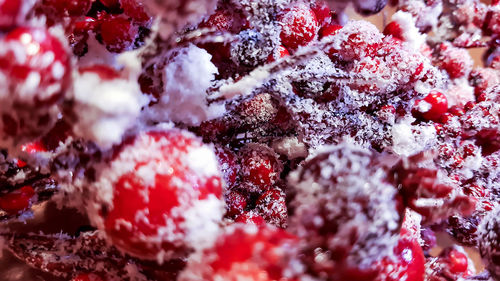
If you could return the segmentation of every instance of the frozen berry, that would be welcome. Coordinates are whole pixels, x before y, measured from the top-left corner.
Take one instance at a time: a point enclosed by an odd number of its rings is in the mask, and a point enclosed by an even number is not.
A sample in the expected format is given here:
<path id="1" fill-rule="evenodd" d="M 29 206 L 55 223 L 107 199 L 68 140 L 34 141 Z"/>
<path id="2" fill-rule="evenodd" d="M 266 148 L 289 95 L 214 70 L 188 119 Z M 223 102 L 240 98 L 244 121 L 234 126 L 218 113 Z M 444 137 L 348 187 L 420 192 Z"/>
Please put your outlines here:
<path id="1" fill-rule="evenodd" d="M 403 35 L 403 31 L 401 27 L 397 22 L 393 21 L 386 25 L 386 26 L 383 31 L 383 34 L 386 35 L 391 35 L 395 38 L 402 40 L 404 40 Z"/>
<path id="2" fill-rule="evenodd" d="M 443 114 L 448 111 L 448 102 L 446 96 L 440 92 L 436 91 L 432 91 L 423 99 L 415 101 L 415 103 L 412 110 L 412 114 L 416 117 L 426 120 L 438 122 Z"/>
<path id="3" fill-rule="evenodd" d="M 320 27 L 324 27 L 331 24 L 332 22 L 332 12 L 326 2 L 322 0 L 314 0 L 313 2 L 312 0 L 310 5 L 317 19 L 317 21 Z"/>
<path id="4" fill-rule="evenodd" d="M 287 209 L 285 199 L 285 193 L 277 188 L 271 188 L 261 195 L 258 199 L 256 203 L 256 207 L 259 212 L 264 219 L 269 223 L 278 227 L 286 228 L 287 222 Z"/>
<path id="5" fill-rule="evenodd" d="M 23 2 L 23 0 L 0 0 L 0 30 L 6 30 L 15 26 L 18 22 L 18 18 L 20 15 L 21 10 Z"/>
<path id="6" fill-rule="evenodd" d="M 306 45 L 313 40 L 316 35 L 319 28 L 318 22 L 312 9 L 304 4 L 297 4 L 282 12 L 279 17 L 278 20 L 281 25 L 282 29 L 280 36 L 283 45 L 290 49 L 294 50 L 300 46 Z"/>
<path id="7" fill-rule="evenodd" d="M 461 49 L 444 43 L 439 46 L 439 51 L 440 55 L 438 59 L 438 63 L 441 67 L 447 71 L 451 78 L 457 78 L 462 77 L 469 73 L 472 69 L 473 61 L 468 51 L 464 49 Z"/>
<path id="8" fill-rule="evenodd" d="M 252 210 L 253 211 L 249 211 L 241 213 L 240 215 L 235 218 L 235 222 L 239 223 L 248 224 L 259 226 L 263 226 L 267 224 L 264 218 L 256 212 Z"/>
<path id="9" fill-rule="evenodd" d="M 241 167 L 242 188 L 250 192 L 262 193 L 268 189 L 278 181 L 280 174 L 282 170 L 282 166 L 274 152 L 269 148 L 260 144 L 249 144 L 240 151 Z"/>
<path id="10" fill-rule="evenodd" d="M 237 191 L 230 191 L 224 196 L 225 198 L 227 214 L 228 216 L 233 217 L 243 213 L 247 206 L 247 196 L 246 196 L 241 193 Z"/>
<path id="11" fill-rule="evenodd" d="M 109 15 L 101 19 L 100 24 L 99 33 L 106 48 L 111 52 L 119 53 L 124 51 L 129 50 L 133 47 L 133 44 L 137 37 L 139 32 L 138 27 L 133 24 L 130 19 L 121 16 Z"/>
<path id="12" fill-rule="evenodd" d="M 95 274 L 89 273 L 82 273 L 70 280 L 73 281 L 106 281 L 103 279 L 99 276 Z"/>
<path id="13" fill-rule="evenodd" d="M 35 194 L 33 187 L 29 186 L 25 186 L 4 195 L 0 195 L 0 209 L 10 214 L 16 214 L 20 212 L 29 208 L 31 204 L 32 199 Z"/>
<path id="14" fill-rule="evenodd" d="M 270 54 L 267 60 L 269 62 L 273 62 L 277 60 L 278 59 L 280 59 L 290 55 L 290 54 L 288 51 L 284 46 L 281 45 L 276 48 L 277 49 Z"/>
<path id="15" fill-rule="evenodd" d="M 222 180 L 213 150 L 190 134 L 178 130 L 154 131 L 155 130 L 142 133 L 124 142 L 115 153 L 113 160 L 109 163 L 108 168 L 101 171 L 95 186 L 96 197 L 102 200 L 102 206 L 96 211 L 101 215 L 93 219 L 99 227 L 103 227 L 113 244 L 127 253 L 143 258 L 160 260 L 182 254 L 184 250 L 200 247 L 200 243 L 214 235 L 213 231 L 217 231 L 217 223 L 221 220 L 224 210 L 222 198 Z M 104 193 L 101 189 L 111 189 Z"/>
<path id="16" fill-rule="evenodd" d="M 235 224 L 226 228 L 224 232 L 218 237 L 213 246 L 194 254 L 189 260 L 186 269 L 180 274 L 179 281 L 210 280 L 226 280 L 230 281 L 243 280 L 263 281 L 280 280 L 297 280 L 292 266 L 300 266 L 300 264 L 291 264 L 293 258 L 296 254 L 297 244 L 296 238 L 285 231 L 267 226 L 259 227 L 251 225 L 239 224 Z"/>
<path id="17" fill-rule="evenodd" d="M 60 16 L 82 16 L 87 14 L 95 0 L 44 0 L 42 1 L 44 8 L 48 8 L 52 10 L 46 12 L 54 12 Z"/>

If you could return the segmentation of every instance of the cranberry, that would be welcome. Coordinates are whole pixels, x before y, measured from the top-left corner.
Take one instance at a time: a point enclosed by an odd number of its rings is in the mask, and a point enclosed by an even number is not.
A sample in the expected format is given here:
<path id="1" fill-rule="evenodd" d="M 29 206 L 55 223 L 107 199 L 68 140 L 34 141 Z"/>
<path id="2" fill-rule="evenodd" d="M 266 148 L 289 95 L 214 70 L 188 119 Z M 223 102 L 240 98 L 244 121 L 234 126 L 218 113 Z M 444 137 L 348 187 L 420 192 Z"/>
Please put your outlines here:
<path id="1" fill-rule="evenodd" d="M 401 237 L 398 243 L 394 250 L 394 256 L 392 259 L 388 258 L 383 259 L 379 266 L 381 270 L 376 280 L 379 281 L 396 281 L 400 280 L 415 281 L 424 281 L 425 263 L 425 259 L 422 248 L 419 243 L 418 240 Z"/>
<path id="2" fill-rule="evenodd" d="M 341 29 L 342 27 L 341 25 L 333 24 L 332 25 L 328 25 L 322 28 L 320 32 L 320 38 L 323 38 L 329 36 L 334 35 L 338 32 L 337 31 Z"/>
<path id="3" fill-rule="evenodd" d="M 314 0 L 313 2 L 312 0 L 310 5 L 317 19 L 317 21 L 320 27 L 324 27 L 330 25 L 332 22 L 332 12 L 326 2 L 322 0 Z"/>
<path id="4" fill-rule="evenodd" d="M 340 49 L 336 50 L 341 58 L 346 61 L 358 60 L 359 59 L 366 56 L 370 57 L 374 57 L 377 53 L 382 45 L 383 36 L 375 26 L 367 22 L 349 22 L 342 29 L 338 30 L 336 36 L 340 36 L 343 40 L 340 46 Z"/>
<path id="5" fill-rule="evenodd" d="M 10 82 L 15 90 L 10 96 L 17 101 L 23 103 L 42 105 L 45 104 L 52 104 L 60 100 L 69 81 L 70 67 L 69 58 L 63 45 L 45 29 L 41 28 L 34 28 L 20 27 L 8 33 L 1 44 L 8 50 L 0 55 L 0 70 L 7 74 Z M 32 83 L 33 79 L 38 82 L 37 87 L 27 87 L 26 83 Z"/>
<path id="6" fill-rule="evenodd" d="M 440 45 L 439 50 L 440 51 L 439 62 L 440 66 L 447 71 L 451 78 L 456 78 L 463 77 L 471 71 L 473 62 L 467 50 L 454 47 L 448 44 L 444 43 Z"/>
<path id="7" fill-rule="evenodd" d="M 120 5 L 120 0 L 99 0 L 103 5 L 109 8 L 115 9 L 119 7 Z"/>
<path id="8" fill-rule="evenodd" d="M 31 200 L 32 200 L 35 194 L 33 187 L 29 186 L 25 186 L 4 195 L 0 195 L 0 209 L 10 214 L 16 214 L 29 208 L 31 204 Z"/>
<path id="9" fill-rule="evenodd" d="M 239 223 L 248 224 L 259 226 L 267 225 L 266 224 L 266 222 L 264 218 L 256 212 L 254 211 L 247 211 L 249 212 L 244 212 L 235 218 L 235 222 Z"/>
<path id="10" fill-rule="evenodd" d="M 259 212 L 266 221 L 271 224 L 282 228 L 286 228 L 287 222 L 287 208 L 285 200 L 285 193 L 278 188 L 271 188 L 264 193 L 260 196 L 256 203 L 256 207 Z"/>
<path id="11" fill-rule="evenodd" d="M 456 105 L 452 106 L 448 109 L 448 112 L 455 116 L 461 116 L 465 114 L 465 111 L 463 107 Z"/>
<path id="12" fill-rule="evenodd" d="M 440 254 L 447 259 L 450 271 L 455 274 L 460 274 L 467 273 L 468 267 L 468 260 L 467 256 L 463 253 L 455 249 L 450 249 L 445 251 L 444 251 Z"/>
<path id="13" fill-rule="evenodd" d="M 103 217 L 105 230 L 112 243 L 129 254 L 147 259 L 155 259 L 162 255 L 167 258 L 173 255 L 181 255 L 183 251 L 193 247 L 202 236 L 214 234 L 203 233 L 204 229 L 214 230 L 223 215 L 222 188 L 222 178 L 217 168 L 217 162 L 213 151 L 191 135 L 177 130 L 148 131 L 125 141 L 115 153 L 114 158 L 109 165 L 111 170 L 102 171 L 96 185 L 98 193 L 100 187 L 111 184 L 113 197 L 109 207 L 104 207 L 99 210 Z M 110 183 L 109 173 L 115 173 Z"/>
<path id="14" fill-rule="evenodd" d="M 186 269 L 180 274 L 179 281 L 198 280 L 257 280 L 261 281 L 282 280 L 297 280 L 293 272 L 286 272 L 290 260 L 296 253 L 298 242 L 295 237 L 282 230 L 267 226 L 259 227 L 241 224 L 237 224 L 227 227 L 225 230 L 217 239 L 213 246 L 206 249 L 196 255 L 196 258 L 189 259 Z"/>
<path id="15" fill-rule="evenodd" d="M 103 279 L 99 276 L 95 274 L 89 273 L 82 273 L 70 280 L 73 281 L 106 281 Z"/>
<path id="16" fill-rule="evenodd" d="M 403 33 L 403 31 L 400 25 L 396 22 L 393 21 L 386 25 L 386 26 L 383 31 L 383 34 L 386 35 L 391 35 L 395 38 L 402 40 L 404 40 Z"/>
<path id="17" fill-rule="evenodd" d="M 278 181 L 282 168 L 274 152 L 266 146 L 255 144 L 249 144 L 240 151 L 242 187 L 250 192 L 262 193 L 268 189 Z"/>
<path id="18" fill-rule="evenodd" d="M 131 18 L 134 22 L 143 25 L 148 25 L 152 18 L 147 12 L 145 8 L 140 0 L 120 0 L 120 3 L 125 15 L 126 15 Z"/>
<path id="19" fill-rule="evenodd" d="M 278 20 L 282 27 L 280 37 L 283 45 L 292 50 L 296 49 L 300 46 L 306 45 L 313 40 L 316 35 L 319 28 L 318 22 L 312 9 L 304 4 L 296 4 L 281 13 L 278 18 Z"/>
<path id="20" fill-rule="evenodd" d="M 121 16 L 109 15 L 101 19 L 99 33 L 106 48 L 111 52 L 119 53 L 131 49 L 133 46 L 133 44 L 136 39 L 138 35 L 138 27 L 134 25 L 130 19 Z"/>
<path id="21" fill-rule="evenodd" d="M 229 191 L 225 196 L 227 215 L 233 217 L 243 213 L 247 206 L 247 197 L 243 195 L 243 194 L 237 191 Z"/>
<path id="22" fill-rule="evenodd" d="M 47 7 L 52 9 L 54 12 L 60 16 L 74 16 L 74 17 L 86 15 L 89 11 L 92 5 L 95 0 L 43 0 L 43 5 Z"/>
<path id="23" fill-rule="evenodd" d="M 20 14 L 22 6 L 23 0 L 0 0 L 0 30 L 4 31 L 14 27 L 18 22 L 18 18 Z"/>
<path id="24" fill-rule="evenodd" d="M 237 180 L 238 176 L 238 172 L 240 169 L 236 155 L 229 149 L 226 148 L 216 147 L 216 150 L 215 150 L 219 165 L 223 175 L 226 183 L 230 188 L 234 186 Z"/>
<path id="25" fill-rule="evenodd" d="M 277 60 L 275 59 L 280 59 L 290 55 L 290 54 L 286 48 L 284 46 L 280 45 L 281 46 L 278 46 L 276 50 L 270 55 L 269 56 L 267 60 L 269 62 L 273 62 Z"/>
<path id="26" fill-rule="evenodd" d="M 423 99 L 415 101 L 412 111 L 413 116 L 426 120 L 431 120 L 437 122 L 439 121 L 442 115 L 448 111 L 448 102 L 446 97 L 443 93 L 436 91 L 432 91 Z"/>

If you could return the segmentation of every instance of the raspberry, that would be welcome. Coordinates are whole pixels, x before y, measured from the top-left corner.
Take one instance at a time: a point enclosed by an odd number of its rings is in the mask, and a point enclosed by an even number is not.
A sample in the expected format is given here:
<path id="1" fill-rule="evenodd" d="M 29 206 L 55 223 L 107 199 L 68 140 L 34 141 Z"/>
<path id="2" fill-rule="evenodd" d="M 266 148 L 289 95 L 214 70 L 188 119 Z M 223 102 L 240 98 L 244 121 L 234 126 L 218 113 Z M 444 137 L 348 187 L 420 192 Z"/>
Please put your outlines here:
<path id="1" fill-rule="evenodd" d="M 124 51 L 129 50 L 133 47 L 133 44 L 137 37 L 139 31 L 137 26 L 133 25 L 131 20 L 127 18 L 120 16 L 110 15 L 106 15 L 100 20 L 100 24 L 99 33 L 102 39 L 103 43 L 110 52 L 120 53 Z"/>
<path id="2" fill-rule="evenodd" d="M 280 37 L 283 45 L 289 49 L 294 50 L 301 46 L 306 45 L 313 40 L 317 33 L 319 28 L 318 22 L 312 9 L 303 4 L 297 4 L 285 10 L 279 15 L 278 20 L 282 27 Z"/>
<path id="3" fill-rule="evenodd" d="M 240 280 L 268 281 L 275 280 L 297 280 L 295 276 L 289 276 L 294 273 L 289 267 L 293 265 L 289 263 L 296 252 L 298 242 L 295 237 L 282 230 L 267 226 L 259 227 L 241 224 L 235 224 L 226 228 L 223 234 L 219 236 L 213 246 L 195 254 L 195 256 L 189 260 L 185 271 L 180 274 L 179 281 L 207 280 L 229 280 L 233 281 Z"/>
<path id="4" fill-rule="evenodd" d="M 442 115 L 448 111 L 448 103 L 447 99 L 445 95 L 437 91 L 432 91 L 423 99 L 415 101 L 412 111 L 413 116 L 425 120 L 439 122 Z"/>
<path id="5" fill-rule="evenodd" d="M 170 130 L 166 131 L 148 131 L 124 142 L 116 152 L 114 158 L 109 165 L 109 169 L 103 171 L 96 185 L 96 192 L 111 184 L 112 200 L 104 203 L 109 205 L 97 211 L 102 214 L 104 230 L 115 245 L 127 253 L 146 259 L 155 259 L 170 258 L 174 255 L 180 255 L 185 250 L 198 247 L 199 241 L 213 234 L 205 233 L 205 230 L 214 231 L 223 214 L 222 188 L 222 180 L 213 151 L 191 135 L 180 131 Z"/>
<path id="6" fill-rule="evenodd" d="M 20 14 L 23 0 L 0 0 L 0 30 L 4 31 L 9 29 L 15 26 L 18 22 L 18 18 Z"/>
<path id="7" fill-rule="evenodd" d="M 10 214 L 16 214 L 29 208 L 31 204 L 31 200 L 32 200 L 35 194 L 34 189 L 30 186 L 25 186 L 16 190 L 4 195 L 0 195 L 0 209 Z"/>

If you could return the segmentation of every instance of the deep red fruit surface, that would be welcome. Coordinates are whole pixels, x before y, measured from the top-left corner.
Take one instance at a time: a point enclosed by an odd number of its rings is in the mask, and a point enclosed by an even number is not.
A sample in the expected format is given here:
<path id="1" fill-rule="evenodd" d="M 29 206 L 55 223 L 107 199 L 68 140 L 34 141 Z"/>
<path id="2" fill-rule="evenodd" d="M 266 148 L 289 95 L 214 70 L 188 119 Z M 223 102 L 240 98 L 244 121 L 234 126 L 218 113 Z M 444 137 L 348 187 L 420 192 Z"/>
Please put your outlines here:
<path id="1" fill-rule="evenodd" d="M 105 65 L 104 65 L 97 64 L 88 66 L 82 67 L 81 66 L 78 70 L 81 74 L 88 73 L 92 73 L 96 74 L 103 80 L 109 80 L 118 79 L 121 77 L 119 72 L 117 71 L 113 68 L 109 66 Z"/>
<path id="2" fill-rule="evenodd" d="M 236 216 L 244 212 L 244 211 L 247 206 L 247 200 L 246 196 L 245 196 L 239 192 L 235 191 L 229 191 L 225 196 L 227 215 L 230 216 Z"/>
<path id="3" fill-rule="evenodd" d="M 403 37 L 403 31 L 400 25 L 396 22 L 391 22 L 384 28 L 383 33 L 385 35 L 391 35 L 395 38 L 402 40 L 404 40 Z"/>
<path id="4" fill-rule="evenodd" d="M 316 17 L 318 23 L 320 27 L 323 27 L 331 24 L 332 20 L 332 13 L 328 5 L 325 1 L 321 0 L 314 0 L 316 1 L 311 1 L 310 5 Z"/>
<path id="5" fill-rule="evenodd" d="M 235 218 L 235 222 L 239 223 L 256 225 L 258 226 L 262 226 L 266 225 L 266 222 L 264 218 L 256 212 L 254 211 L 247 211 L 249 212 L 244 212 Z"/>
<path id="6" fill-rule="evenodd" d="M 283 45 L 292 50 L 297 48 L 297 47 L 306 45 L 313 40 L 316 35 L 319 28 L 317 19 L 312 9 L 305 5 L 297 4 L 286 10 L 279 16 L 278 21 L 282 26 L 282 30 L 280 36 Z"/>
<path id="7" fill-rule="evenodd" d="M 125 15 L 129 16 L 133 21 L 139 24 L 143 25 L 147 25 L 152 19 L 152 18 L 147 12 L 145 8 L 142 3 L 138 0 L 120 0 L 120 3 Z"/>
<path id="8" fill-rule="evenodd" d="M 103 5 L 109 8 L 111 8 L 115 9 L 119 7 L 120 5 L 120 0 L 99 0 Z"/>
<path id="9" fill-rule="evenodd" d="M 279 178 L 281 172 L 281 168 L 278 163 L 278 161 L 271 151 L 259 145 L 250 145 L 241 150 L 240 157 L 241 155 L 241 169 L 242 187 L 250 192 L 262 193 L 271 187 Z"/>
<path id="10" fill-rule="evenodd" d="M 17 190 L 11 192 L 0 197 L 0 209 L 10 214 L 15 214 L 20 212 L 29 208 L 31 203 L 31 200 L 35 194 L 34 189 L 30 186 L 24 186 Z"/>
<path id="11" fill-rule="evenodd" d="M 289 51 L 283 46 L 281 45 L 277 47 L 277 51 L 276 49 L 272 54 L 270 54 L 267 61 L 269 62 L 273 62 L 277 60 L 290 55 Z"/>
<path id="12" fill-rule="evenodd" d="M 276 226 L 284 228 L 286 227 L 287 219 L 287 210 L 285 194 L 284 192 L 277 188 L 271 188 L 261 195 L 257 201 L 256 206 L 259 212 L 264 219 L 269 223 Z"/>
<path id="13" fill-rule="evenodd" d="M 468 268 L 468 260 L 467 256 L 463 253 L 455 249 L 451 249 L 450 251 L 443 253 L 447 260 L 449 265 L 449 269 L 451 273 L 458 274 L 462 274 L 467 272 Z"/>
<path id="14" fill-rule="evenodd" d="M 424 98 L 425 99 L 415 101 L 414 106 L 412 110 L 412 113 L 415 117 L 424 119 L 425 120 L 431 120 L 437 122 L 439 121 L 442 115 L 448 111 L 448 102 L 446 96 L 442 93 L 437 91 L 433 91 Z"/>
<path id="15" fill-rule="evenodd" d="M 47 149 L 43 143 L 41 142 L 43 141 L 37 141 L 29 143 L 28 143 L 21 146 L 21 150 L 26 153 L 28 154 L 32 154 L 40 152 L 45 152 L 48 150 Z M 18 159 L 17 162 L 18 167 L 20 167 L 21 168 L 26 166 L 28 164 L 22 160 Z"/>
<path id="16" fill-rule="evenodd" d="M 45 29 L 41 28 L 35 28 L 21 27 L 9 32 L 1 43 L 8 50 L 0 55 L 0 70 L 7 74 L 9 81 L 13 87 L 19 87 L 13 95 L 21 102 L 49 104 L 54 103 L 60 99 L 68 82 L 70 71 L 70 67 L 69 58 L 65 49 L 61 43 Z M 26 83 L 30 83 L 35 76 L 38 83 L 36 92 L 30 92 L 20 85 Z"/>
<path id="17" fill-rule="evenodd" d="M 0 30 L 6 30 L 15 26 L 17 22 L 17 19 L 21 10 L 22 0 L 0 0 Z"/>
<path id="18" fill-rule="evenodd" d="M 194 223 L 193 219 L 200 220 L 202 225 L 209 223 L 216 217 L 222 217 L 223 212 L 222 193 L 222 177 L 216 168 L 217 164 L 213 151 L 192 135 L 171 129 L 170 131 L 152 131 L 143 133 L 124 143 L 112 162 L 110 172 L 115 173 L 117 169 L 121 174 L 114 175 L 112 207 L 108 210 L 102 210 L 106 232 L 116 246 L 129 253 L 144 258 L 153 259 L 162 251 L 174 251 L 178 254 L 190 246 L 186 240 L 193 231 L 204 231 L 200 228 L 200 222 Z M 200 204 L 215 201 L 218 206 L 212 206 L 210 210 L 201 210 Z M 107 175 L 103 174 L 104 182 Z M 206 213 L 209 218 L 203 218 Z M 197 215 L 191 213 L 196 211 Z M 214 217 L 213 212 L 217 212 Z"/>
<path id="19" fill-rule="evenodd" d="M 181 273 L 180 281 L 195 280 L 226 280 L 230 281 L 245 280 L 261 281 L 282 280 L 287 280 L 292 281 L 297 280 L 293 275 L 293 270 L 288 272 L 288 276 L 285 275 L 289 265 L 288 263 L 295 253 L 294 251 L 297 247 L 297 239 L 289 233 L 279 229 L 267 226 L 259 227 L 241 224 L 235 224 L 228 227 L 218 238 L 213 246 L 204 250 L 201 255 L 189 262 L 185 272 L 185 277 Z"/>
<path id="20" fill-rule="evenodd" d="M 104 279 L 103 279 L 97 275 L 90 273 L 82 273 L 73 278 L 71 281 L 104 281 Z"/>
<path id="21" fill-rule="evenodd" d="M 412 239 L 403 237 L 399 240 L 398 244 L 394 250 L 395 257 L 392 259 L 387 258 L 383 260 L 379 266 L 382 268 L 381 272 L 376 280 L 379 281 L 396 281 L 400 280 L 415 281 L 424 281 L 425 262 L 425 258 L 421 247 L 416 239 Z"/>
<path id="22" fill-rule="evenodd" d="M 320 32 L 320 36 L 321 38 L 336 34 L 338 30 L 339 30 L 343 27 L 341 25 L 333 24 L 329 25 L 328 25 L 322 28 Z"/>
<path id="23" fill-rule="evenodd" d="M 107 49 L 111 52 L 119 53 L 127 50 L 131 48 L 138 34 L 138 27 L 132 24 L 131 20 L 127 18 L 119 16 L 110 15 L 105 17 L 101 20 L 100 30 L 100 34 L 103 42 Z"/>
<path id="24" fill-rule="evenodd" d="M 82 16 L 87 14 L 91 7 L 93 2 L 96 0 L 43 0 L 43 5 L 52 9 L 52 11 L 56 13 L 60 16 Z"/>

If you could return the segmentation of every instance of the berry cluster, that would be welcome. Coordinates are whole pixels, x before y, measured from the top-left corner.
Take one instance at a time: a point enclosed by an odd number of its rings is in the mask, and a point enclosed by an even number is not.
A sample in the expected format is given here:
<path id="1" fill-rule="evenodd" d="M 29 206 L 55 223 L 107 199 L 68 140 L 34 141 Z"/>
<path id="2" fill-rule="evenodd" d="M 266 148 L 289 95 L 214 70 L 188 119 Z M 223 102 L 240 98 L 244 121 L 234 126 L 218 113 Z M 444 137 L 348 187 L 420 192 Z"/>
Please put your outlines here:
<path id="1" fill-rule="evenodd" d="M 500 3 L 475 0 L 408 0 L 390 1 L 396 11 L 382 30 L 364 20 L 348 20 L 345 11 L 350 4 L 362 15 L 377 14 L 389 1 L 220 0 L 0 0 L 0 246 L 25 264 L 58 280 L 87 281 L 198 281 L 203 280 L 306 281 L 389 281 L 500 280 L 500 90 Z M 60 222 L 57 234 L 24 231 L 16 222 L 28 222 L 49 202 L 80 213 L 77 232 Z M 468 256 L 474 250 L 484 258 L 485 271 L 479 273 Z M 475 65 L 468 48 L 484 47 L 482 67 Z M 436 239 L 447 236 L 455 242 L 440 250 Z"/>

